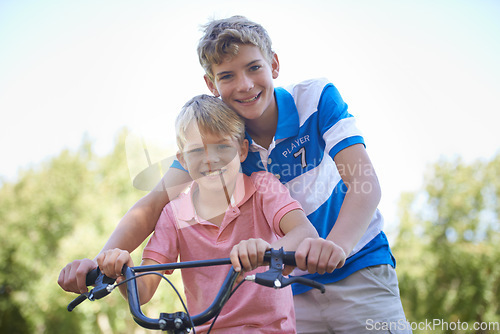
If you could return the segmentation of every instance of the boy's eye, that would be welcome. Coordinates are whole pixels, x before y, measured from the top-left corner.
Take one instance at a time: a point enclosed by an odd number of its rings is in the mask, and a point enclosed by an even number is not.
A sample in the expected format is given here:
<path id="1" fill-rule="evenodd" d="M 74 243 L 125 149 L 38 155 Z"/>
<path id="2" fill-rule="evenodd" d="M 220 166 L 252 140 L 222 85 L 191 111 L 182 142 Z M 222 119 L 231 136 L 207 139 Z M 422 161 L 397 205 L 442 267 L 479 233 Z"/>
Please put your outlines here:
<path id="1" fill-rule="evenodd" d="M 259 70 L 262 66 L 260 65 L 255 65 L 250 67 L 250 71 L 255 71 Z"/>
<path id="2" fill-rule="evenodd" d="M 219 77 L 219 80 L 227 80 L 233 77 L 232 76 L 231 74 L 225 74 L 227 75 L 223 75 Z"/>
<path id="3" fill-rule="evenodd" d="M 196 148 L 192 149 L 186 152 L 186 153 L 190 155 L 199 154 L 204 152 L 204 148 Z"/>

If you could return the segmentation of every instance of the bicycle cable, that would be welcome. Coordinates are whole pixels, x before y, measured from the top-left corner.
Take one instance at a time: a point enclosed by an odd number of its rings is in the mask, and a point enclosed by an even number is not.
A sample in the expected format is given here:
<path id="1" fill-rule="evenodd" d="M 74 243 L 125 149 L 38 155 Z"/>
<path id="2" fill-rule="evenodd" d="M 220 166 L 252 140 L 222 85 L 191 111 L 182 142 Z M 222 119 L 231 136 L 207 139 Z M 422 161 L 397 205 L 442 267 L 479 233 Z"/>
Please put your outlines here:
<path id="1" fill-rule="evenodd" d="M 214 319 L 211 324 L 207 331 L 207 334 L 209 334 L 211 331 L 218 317 L 221 312 L 224 306 L 223 304 L 215 316 Z M 229 296 L 228 300 L 232 297 L 236 290 L 245 282 L 247 281 L 243 280 L 231 291 L 231 292 Z"/>
<path id="2" fill-rule="evenodd" d="M 169 284 L 177 295 L 183 307 L 189 321 L 192 327 L 193 333 L 194 334 L 196 334 L 195 326 L 192 320 L 188 310 L 179 292 L 170 280 L 164 275 L 157 272 L 147 272 L 145 273 L 139 274 L 134 276 L 119 283 L 114 285 L 112 289 L 113 291 L 113 289 L 130 281 L 148 275 L 155 275 L 159 276 L 167 282 L 169 283 Z M 240 283 L 233 291 L 243 283 L 241 281 Z M 231 296 L 232 294 L 234 292 L 231 292 Z"/>

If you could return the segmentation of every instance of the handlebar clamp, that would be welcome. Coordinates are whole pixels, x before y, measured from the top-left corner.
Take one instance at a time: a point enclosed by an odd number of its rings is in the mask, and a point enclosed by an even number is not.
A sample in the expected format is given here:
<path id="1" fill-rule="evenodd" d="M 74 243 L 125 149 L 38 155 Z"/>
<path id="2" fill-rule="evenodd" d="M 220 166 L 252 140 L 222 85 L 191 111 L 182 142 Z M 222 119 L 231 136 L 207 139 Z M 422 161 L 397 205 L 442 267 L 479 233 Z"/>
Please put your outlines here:
<path id="1" fill-rule="evenodd" d="M 185 330 L 192 328 L 192 325 L 190 320 L 185 312 L 177 312 L 173 313 L 160 313 L 159 321 L 160 329 L 163 330 L 170 328 L 175 328 L 176 331 L 180 331 Z"/>
<path id="2" fill-rule="evenodd" d="M 255 282 L 261 285 L 276 288 L 280 288 L 283 286 L 282 282 L 283 278 L 282 273 L 283 264 L 283 260 L 284 252 L 282 247 L 278 250 L 270 249 L 269 270 L 265 272 L 255 274 Z"/>

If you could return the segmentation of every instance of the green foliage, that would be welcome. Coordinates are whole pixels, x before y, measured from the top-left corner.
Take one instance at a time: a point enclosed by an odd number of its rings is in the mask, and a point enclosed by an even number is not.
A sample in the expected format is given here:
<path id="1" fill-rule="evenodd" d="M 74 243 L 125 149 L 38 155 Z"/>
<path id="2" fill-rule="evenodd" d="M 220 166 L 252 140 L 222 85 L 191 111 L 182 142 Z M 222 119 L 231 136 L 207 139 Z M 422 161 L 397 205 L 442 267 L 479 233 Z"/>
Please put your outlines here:
<path id="1" fill-rule="evenodd" d="M 458 322 L 467 323 L 470 331 L 476 323 L 498 322 L 500 318 L 500 302 L 498 298 L 500 283 L 500 252 L 498 248 L 500 224 L 499 218 L 500 210 L 498 199 L 500 194 L 500 184 L 497 173 L 500 169 L 500 154 L 489 162 L 479 161 L 467 164 L 459 159 L 438 161 L 432 168 L 425 179 L 425 188 L 422 192 L 402 195 L 400 206 L 400 230 L 393 249 L 398 259 L 398 273 L 402 298 L 407 318 L 411 322 L 422 322 L 426 320 L 440 319 L 446 322 Z M 444 333 L 461 333 L 460 331 L 443 328 Z M 474 333 L 492 333 L 497 331 L 484 330 Z"/>
<path id="2" fill-rule="evenodd" d="M 125 153 L 125 139 L 128 134 L 125 130 L 118 138 L 115 149 L 108 155 L 101 157 L 93 153 L 91 142 L 84 142 L 77 152 L 65 151 L 35 168 L 22 172 L 15 183 L 4 183 L 0 187 L 0 333 L 128 333 L 143 333 L 130 317 L 127 304 L 117 291 L 102 301 L 84 303 L 70 314 L 65 307 L 76 295 L 64 292 L 56 283 L 60 271 L 69 261 L 86 257 L 94 257 L 102 247 L 121 217 L 144 193 L 133 188 L 129 175 Z M 175 296 L 165 287 L 160 286 L 158 293 L 145 309 L 145 313 L 157 317 L 160 311 L 169 312 L 180 307 Z M 141 249 L 133 253 L 134 261 L 139 264 Z M 174 283 L 181 288 L 178 275 L 174 275 Z"/>

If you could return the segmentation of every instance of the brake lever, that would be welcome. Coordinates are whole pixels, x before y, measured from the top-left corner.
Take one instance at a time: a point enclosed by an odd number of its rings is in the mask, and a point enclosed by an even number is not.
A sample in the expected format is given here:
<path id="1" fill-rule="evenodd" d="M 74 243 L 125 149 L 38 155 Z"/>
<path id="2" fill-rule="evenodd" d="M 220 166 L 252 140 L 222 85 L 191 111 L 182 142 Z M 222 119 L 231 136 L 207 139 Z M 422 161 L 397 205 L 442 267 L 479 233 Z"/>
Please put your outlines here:
<path id="1" fill-rule="evenodd" d="M 325 292 L 325 288 L 323 284 L 304 277 L 285 277 L 282 275 L 283 263 L 283 258 L 284 252 L 282 247 L 278 250 L 271 249 L 271 253 L 269 270 L 265 272 L 247 276 L 245 280 L 253 281 L 258 284 L 265 286 L 272 287 L 276 289 L 282 288 L 287 286 L 293 283 L 297 283 L 309 286 L 318 289 L 323 293 Z"/>
<path id="2" fill-rule="evenodd" d="M 283 287 L 283 281 L 284 277 L 282 276 L 283 262 L 283 256 L 284 252 L 282 247 L 279 250 L 271 249 L 269 269 L 265 272 L 261 273 L 258 273 L 254 275 L 248 276 L 248 280 L 252 280 L 256 283 L 262 285 L 275 288 L 277 289 Z"/>
<path id="3" fill-rule="evenodd" d="M 284 287 L 293 283 L 296 283 L 308 286 L 312 288 L 318 289 L 323 295 L 325 292 L 325 288 L 323 284 L 307 278 L 298 276 L 293 276 L 288 278 L 284 277 L 282 279 L 282 287 Z"/>
<path id="4" fill-rule="evenodd" d="M 74 308 L 87 299 L 93 301 L 104 297 L 113 291 L 116 279 L 111 278 L 106 276 L 100 272 L 99 268 L 97 268 L 90 272 L 87 277 L 87 285 L 95 284 L 94 288 L 88 292 L 81 294 L 77 297 L 71 302 L 69 304 L 67 308 L 70 313 Z"/>
<path id="5" fill-rule="evenodd" d="M 97 268 L 98 272 L 98 275 L 95 281 L 95 285 L 93 289 L 89 292 L 88 299 L 92 301 L 103 298 L 113 291 L 114 287 L 113 285 L 115 282 L 117 280 L 106 276 L 102 273 L 100 272 L 99 268 Z"/>

